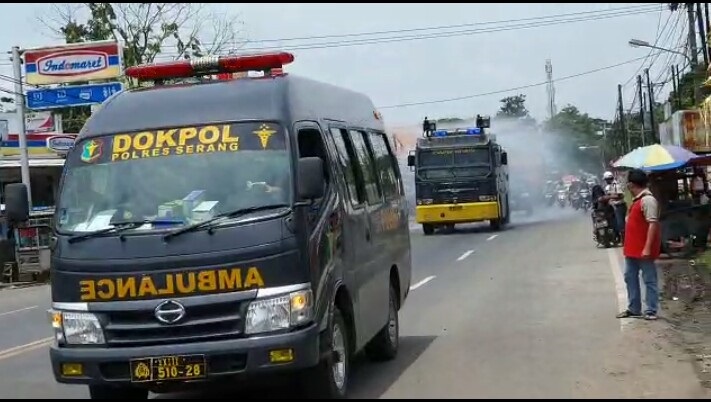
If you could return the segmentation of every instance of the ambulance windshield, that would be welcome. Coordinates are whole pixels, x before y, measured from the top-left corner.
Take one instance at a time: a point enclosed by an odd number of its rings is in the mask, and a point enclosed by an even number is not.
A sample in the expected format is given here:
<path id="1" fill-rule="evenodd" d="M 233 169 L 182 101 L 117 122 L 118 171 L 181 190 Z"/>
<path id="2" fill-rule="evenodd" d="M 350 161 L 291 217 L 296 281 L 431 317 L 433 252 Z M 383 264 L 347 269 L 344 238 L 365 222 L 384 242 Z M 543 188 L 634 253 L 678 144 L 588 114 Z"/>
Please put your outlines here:
<path id="1" fill-rule="evenodd" d="M 278 124 L 250 122 L 181 127 L 91 138 L 79 142 L 67 159 L 64 180 L 57 207 L 57 229 L 64 232 L 92 232 L 110 227 L 119 222 L 152 221 L 136 230 L 159 229 L 158 222 L 170 229 L 209 219 L 217 214 L 238 209 L 277 204 L 289 204 L 291 200 L 291 174 L 285 134 Z"/>

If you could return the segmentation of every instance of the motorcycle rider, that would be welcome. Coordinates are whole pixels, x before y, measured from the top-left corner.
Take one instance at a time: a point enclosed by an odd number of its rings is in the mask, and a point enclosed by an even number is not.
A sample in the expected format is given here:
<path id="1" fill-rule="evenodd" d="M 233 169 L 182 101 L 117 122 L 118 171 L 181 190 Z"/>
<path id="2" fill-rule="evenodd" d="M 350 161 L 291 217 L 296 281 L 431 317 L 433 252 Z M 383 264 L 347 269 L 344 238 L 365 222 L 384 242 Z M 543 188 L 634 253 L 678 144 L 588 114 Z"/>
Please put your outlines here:
<path id="1" fill-rule="evenodd" d="M 620 239 L 624 239 L 624 233 L 626 213 L 626 204 L 624 200 L 624 196 L 623 189 L 616 180 L 612 172 L 606 171 L 603 175 L 603 179 L 606 183 L 605 188 L 605 196 L 601 197 L 601 201 L 606 201 L 613 207 L 617 232 L 619 233 Z"/>

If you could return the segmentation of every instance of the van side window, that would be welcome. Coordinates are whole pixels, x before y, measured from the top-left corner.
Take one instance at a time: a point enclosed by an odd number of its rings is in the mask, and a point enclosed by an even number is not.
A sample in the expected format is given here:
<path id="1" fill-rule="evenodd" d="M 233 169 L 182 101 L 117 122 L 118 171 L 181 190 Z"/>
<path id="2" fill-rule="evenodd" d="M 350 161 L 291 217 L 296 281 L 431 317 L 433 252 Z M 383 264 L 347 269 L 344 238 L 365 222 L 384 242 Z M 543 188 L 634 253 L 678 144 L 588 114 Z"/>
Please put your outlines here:
<path id="1" fill-rule="evenodd" d="M 356 130 L 349 130 L 350 137 L 356 153 L 358 162 L 358 168 L 361 172 L 364 184 L 368 202 L 371 205 L 379 204 L 382 199 L 380 191 L 375 174 L 374 159 L 365 140 L 364 133 Z"/>
<path id="2" fill-rule="evenodd" d="M 327 191 L 328 191 L 331 182 L 328 155 L 324 141 L 319 130 L 312 128 L 305 128 L 298 131 L 298 139 L 299 157 L 318 157 L 323 161 L 325 182 Z"/>
<path id="3" fill-rule="evenodd" d="M 385 142 L 391 161 L 397 182 L 399 194 L 404 197 L 405 192 L 400 169 L 400 166 L 398 162 L 397 156 L 393 150 L 391 143 L 386 135 L 386 142 Z M 397 146 L 394 148 L 397 149 Z"/>
<path id="4" fill-rule="evenodd" d="M 347 187 L 349 197 L 351 201 L 352 205 L 359 205 L 365 203 L 365 191 L 363 187 L 363 180 L 359 177 L 360 172 L 356 167 L 357 159 L 355 152 L 345 129 L 331 128 L 330 130 L 335 144 L 338 155 L 338 160 L 342 170 Z"/>
<path id="5" fill-rule="evenodd" d="M 400 194 L 398 179 L 395 172 L 394 158 L 390 151 L 385 135 L 382 133 L 370 132 L 370 141 L 374 154 L 376 163 L 375 165 L 378 176 L 380 179 L 381 187 L 386 199 L 391 199 L 396 198 Z"/>

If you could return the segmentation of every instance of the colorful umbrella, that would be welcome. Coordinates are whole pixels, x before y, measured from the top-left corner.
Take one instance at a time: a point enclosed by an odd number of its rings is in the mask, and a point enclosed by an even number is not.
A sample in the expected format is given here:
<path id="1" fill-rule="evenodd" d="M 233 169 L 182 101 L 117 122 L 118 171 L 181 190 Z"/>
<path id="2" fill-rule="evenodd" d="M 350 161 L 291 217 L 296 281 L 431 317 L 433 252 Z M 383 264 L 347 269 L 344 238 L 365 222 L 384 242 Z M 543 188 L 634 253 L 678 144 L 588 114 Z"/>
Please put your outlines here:
<path id="1" fill-rule="evenodd" d="M 613 165 L 614 167 L 643 169 L 649 171 L 659 171 L 675 169 L 683 166 L 693 159 L 699 156 L 679 146 L 654 144 L 652 145 L 638 148 L 625 155 L 616 161 Z"/>

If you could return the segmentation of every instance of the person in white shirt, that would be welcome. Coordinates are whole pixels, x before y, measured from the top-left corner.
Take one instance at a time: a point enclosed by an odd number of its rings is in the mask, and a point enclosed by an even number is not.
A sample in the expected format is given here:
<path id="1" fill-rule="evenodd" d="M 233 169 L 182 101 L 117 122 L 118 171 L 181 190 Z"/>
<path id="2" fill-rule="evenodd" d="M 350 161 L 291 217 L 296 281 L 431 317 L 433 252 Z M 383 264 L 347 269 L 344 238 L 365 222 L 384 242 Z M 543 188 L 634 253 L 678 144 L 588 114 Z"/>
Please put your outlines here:
<path id="1" fill-rule="evenodd" d="M 607 200 L 613 208 L 615 213 L 616 226 L 622 240 L 624 237 L 624 233 L 626 214 L 626 204 L 624 200 L 624 193 L 622 188 L 616 180 L 612 172 L 608 171 L 604 173 L 603 178 L 606 184 L 605 189 L 606 194 L 603 198 L 603 200 Z"/>

